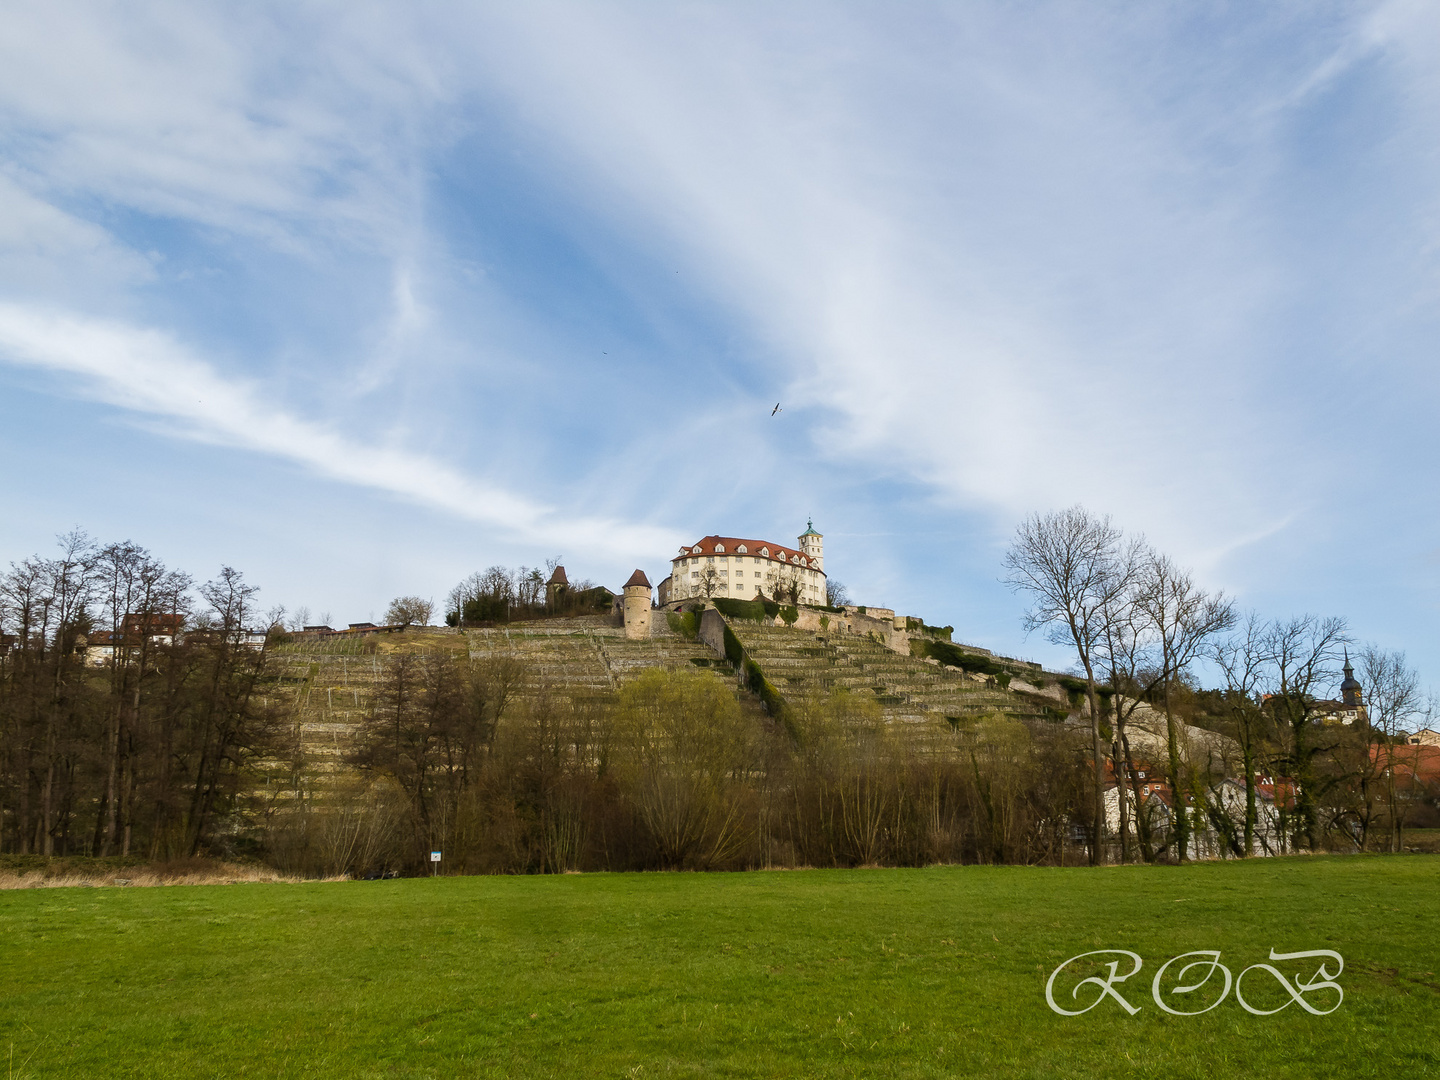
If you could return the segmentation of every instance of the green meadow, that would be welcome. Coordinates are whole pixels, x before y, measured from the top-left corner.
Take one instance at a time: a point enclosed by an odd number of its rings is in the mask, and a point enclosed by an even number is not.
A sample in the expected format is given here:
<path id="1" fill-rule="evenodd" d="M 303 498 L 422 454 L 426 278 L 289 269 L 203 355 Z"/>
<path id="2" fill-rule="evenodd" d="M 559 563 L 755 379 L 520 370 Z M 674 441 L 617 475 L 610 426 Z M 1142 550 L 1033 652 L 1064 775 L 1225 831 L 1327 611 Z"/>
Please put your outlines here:
<path id="1" fill-rule="evenodd" d="M 9 1076 L 162 1077 L 1100 1077 L 1419 1077 L 1440 1075 L 1440 858 L 1425 856 L 1302 858 L 1175 867 L 1085 868 L 951 867 L 910 870 L 481 877 L 305 884 L 8 890 L 0 895 L 0 1048 Z M 1151 974 L 1171 956 L 1214 948 L 1235 973 L 1277 951 L 1332 949 L 1344 956 L 1343 1003 L 1326 1016 L 1293 1005 L 1271 1016 L 1250 1015 L 1230 996 L 1203 1016 L 1167 1016 L 1151 1000 Z M 1141 1010 L 1132 1016 L 1108 999 L 1083 1016 L 1060 1017 L 1044 1001 L 1049 972 L 1074 954 L 1112 947 L 1141 954 L 1145 969 L 1115 989 Z M 1264 1006 L 1285 1002 L 1271 976 L 1246 975 L 1247 992 Z M 1316 961 L 1276 966 L 1308 978 Z M 1306 999 L 1328 1009 L 1337 997 L 1323 989 Z M 1193 1000 L 1219 987 L 1219 974 Z"/>

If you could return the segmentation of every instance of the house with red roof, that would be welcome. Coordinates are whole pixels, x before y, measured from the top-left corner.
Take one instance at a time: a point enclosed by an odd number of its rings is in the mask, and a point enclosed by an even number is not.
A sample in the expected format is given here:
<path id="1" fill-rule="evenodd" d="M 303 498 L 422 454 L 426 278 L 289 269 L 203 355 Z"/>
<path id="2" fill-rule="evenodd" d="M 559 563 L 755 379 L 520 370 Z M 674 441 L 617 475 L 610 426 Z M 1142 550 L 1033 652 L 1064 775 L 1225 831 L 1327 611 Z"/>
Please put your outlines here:
<path id="1" fill-rule="evenodd" d="M 765 597 L 812 605 L 826 604 L 826 575 L 824 570 L 823 535 L 813 529 L 813 520 L 798 538 L 796 547 L 760 540 L 712 534 L 682 548 L 672 560 L 672 573 L 658 585 L 660 607 L 677 606 L 689 600 L 719 597 L 746 600 Z"/>

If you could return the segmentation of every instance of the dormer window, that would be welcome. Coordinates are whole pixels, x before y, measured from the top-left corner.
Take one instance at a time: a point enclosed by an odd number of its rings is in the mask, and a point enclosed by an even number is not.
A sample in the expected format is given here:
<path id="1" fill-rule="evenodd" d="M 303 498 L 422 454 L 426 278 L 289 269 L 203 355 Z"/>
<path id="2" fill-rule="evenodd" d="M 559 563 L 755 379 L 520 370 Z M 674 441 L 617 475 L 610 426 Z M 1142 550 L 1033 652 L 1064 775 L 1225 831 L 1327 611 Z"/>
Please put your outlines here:
<path id="1" fill-rule="evenodd" d="M 736 549 L 738 553 L 742 554 L 747 553 L 747 545 L 741 544 Z"/>
<path id="2" fill-rule="evenodd" d="M 702 549 L 699 545 L 690 550 L 692 555 L 698 555 L 702 554 Z"/>
<path id="3" fill-rule="evenodd" d="M 760 550 L 760 556 L 768 558 L 770 554 L 768 548 L 762 547 Z"/>
<path id="4" fill-rule="evenodd" d="M 717 544 L 714 549 L 715 553 L 719 554 L 724 553 L 725 549 L 723 545 Z"/>
<path id="5" fill-rule="evenodd" d="M 786 552 L 782 551 L 778 553 L 778 559 L 783 562 L 787 560 Z"/>

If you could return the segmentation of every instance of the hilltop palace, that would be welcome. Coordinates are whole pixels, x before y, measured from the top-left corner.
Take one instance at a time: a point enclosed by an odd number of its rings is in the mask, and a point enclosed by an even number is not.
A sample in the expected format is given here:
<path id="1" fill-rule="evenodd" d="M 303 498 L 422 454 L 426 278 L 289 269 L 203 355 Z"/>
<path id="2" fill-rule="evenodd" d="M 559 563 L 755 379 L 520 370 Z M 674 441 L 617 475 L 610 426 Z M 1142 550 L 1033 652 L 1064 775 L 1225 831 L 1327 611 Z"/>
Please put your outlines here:
<path id="1" fill-rule="evenodd" d="M 672 560 L 672 573 L 658 585 L 658 605 L 663 608 L 689 599 L 720 597 L 749 600 L 759 596 L 773 596 L 777 588 L 788 590 L 794 586 L 799 603 L 818 605 L 826 604 L 826 575 L 823 568 L 823 536 L 813 529 L 813 521 L 798 538 L 798 549 L 766 541 L 711 535 L 681 549 Z"/>

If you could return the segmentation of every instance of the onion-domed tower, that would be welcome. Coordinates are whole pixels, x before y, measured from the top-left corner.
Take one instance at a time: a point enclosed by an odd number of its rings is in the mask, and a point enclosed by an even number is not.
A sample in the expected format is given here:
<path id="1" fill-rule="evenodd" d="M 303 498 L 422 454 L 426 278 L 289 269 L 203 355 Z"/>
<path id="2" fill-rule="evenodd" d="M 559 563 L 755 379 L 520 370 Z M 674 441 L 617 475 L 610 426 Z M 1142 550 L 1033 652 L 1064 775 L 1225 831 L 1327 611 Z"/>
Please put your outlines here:
<path id="1" fill-rule="evenodd" d="M 1341 684 L 1342 701 L 1345 706 L 1356 709 L 1363 707 L 1363 688 L 1361 683 L 1355 678 L 1352 665 L 1348 657 L 1348 648 L 1345 653 L 1344 671 L 1344 679 Z"/>

